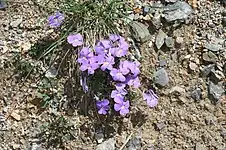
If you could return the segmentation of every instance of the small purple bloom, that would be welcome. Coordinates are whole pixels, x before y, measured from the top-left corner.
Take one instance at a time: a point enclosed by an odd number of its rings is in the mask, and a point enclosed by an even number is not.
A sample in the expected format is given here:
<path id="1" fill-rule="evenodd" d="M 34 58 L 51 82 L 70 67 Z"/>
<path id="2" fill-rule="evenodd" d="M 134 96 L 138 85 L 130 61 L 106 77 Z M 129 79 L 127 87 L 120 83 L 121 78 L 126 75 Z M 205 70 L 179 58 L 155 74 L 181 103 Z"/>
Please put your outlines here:
<path id="1" fill-rule="evenodd" d="M 99 115 L 100 114 L 106 115 L 108 110 L 109 110 L 110 106 L 109 108 L 109 100 L 105 99 L 101 100 L 103 101 L 97 101 L 96 104 L 98 111 Z"/>
<path id="2" fill-rule="evenodd" d="M 125 83 L 116 83 L 116 85 L 115 86 L 118 91 L 122 90 L 123 89 L 127 86 L 126 85 Z"/>
<path id="3" fill-rule="evenodd" d="M 105 59 L 102 59 L 102 62 L 99 61 L 100 64 L 101 62 L 101 70 L 104 71 L 107 69 L 110 70 L 114 67 L 112 66 L 115 62 L 114 61 L 114 57 L 110 56 L 111 55 L 107 55 L 103 58 Z"/>
<path id="4" fill-rule="evenodd" d="M 57 11 L 55 14 L 48 17 L 48 23 L 50 27 L 59 27 L 62 23 L 64 19 L 64 15 L 61 13 Z"/>
<path id="5" fill-rule="evenodd" d="M 141 86 L 141 84 L 139 79 L 136 75 L 136 77 L 132 76 L 127 76 L 126 79 L 126 83 L 130 86 L 134 86 L 134 88 L 137 88 Z"/>
<path id="6" fill-rule="evenodd" d="M 156 106 L 158 103 L 158 97 L 154 92 L 154 91 L 150 89 L 146 92 L 148 93 L 143 93 L 143 97 L 145 101 L 146 100 L 148 105 L 150 106 L 148 107 L 152 107 L 151 108 Z"/>
<path id="7" fill-rule="evenodd" d="M 82 75 L 81 77 L 80 75 L 80 84 L 82 87 L 84 92 L 87 93 L 89 88 L 88 89 L 87 80 L 86 76 Z"/>
<path id="8" fill-rule="evenodd" d="M 116 97 L 124 98 L 124 97 L 128 92 L 124 89 L 120 89 L 122 90 L 113 90 L 111 93 L 111 98 L 118 98 Z"/>
<path id="9" fill-rule="evenodd" d="M 68 36 L 67 39 L 68 43 L 72 44 L 73 47 L 81 46 L 83 43 L 83 38 L 81 34 L 72 34 Z"/>
<path id="10" fill-rule="evenodd" d="M 129 61 L 125 60 L 127 61 L 124 61 L 120 62 L 120 67 L 123 68 L 124 71 L 128 72 L 127 75 L 130 71 L 133 75 L 133 76 L 137 76 L 140 72 L 139 67 L 140 63 L 136 61 L 135 62 Z"/>
<path id="11" fill-rule="evenodd" d="M 109 48 L 111 48 L 111 44 L 109 40 L 103 40 L 99 42 L 98 42 L 96 46 L 94 47 L 96 54 L 108 54 L 109 52 Z"/>
<path id="12" fill-rule="evenodd" d="M 78 58 L 78 62 L 80 63 L 84 62 L 84 61 L 89 59 L 95 55 L 93 53 L 89 47 L 83 47 L 80 52 L 80 58 Z"/>
<path id="13" fill-rule="evenodd" d="M 88 70 L 88 74 L 94 74 L 94 72 L 98 67 L 99 69 L 99 65 L 95 57 L 96 56 L 93 57 L 88 60 L 83 60 L 81 67 L 80 65 L 80 70 L 83 71 L 84 71 Z"/>
<path id="14" fill-rule="evenodd" d="M 110 72 L 111 77 L 112 76 L 114 81 L 119 81 L 124 82 L 126 79 L 122 72 L 122 70 L 113 68 L 112 69 Z"/>
<path id="15" fill-rule="evenodd" d="M 120 115 L 124 116 L 129 113 L 129 108 L 130 104 L 129 106 L 129 101 L 124 101 L 123 99 L 119 99 L 117 102 L 117 103 L 114 104 L 114 107 L 115 111 L 119 111 Z"/>
<path id="16" fill-rule="evenodd" d="M 115 34 L 111 34 L 109 37 L 109 39 L 113 42 L 119 41 L 118 40 L 122 37 L 119 35 Z"/>

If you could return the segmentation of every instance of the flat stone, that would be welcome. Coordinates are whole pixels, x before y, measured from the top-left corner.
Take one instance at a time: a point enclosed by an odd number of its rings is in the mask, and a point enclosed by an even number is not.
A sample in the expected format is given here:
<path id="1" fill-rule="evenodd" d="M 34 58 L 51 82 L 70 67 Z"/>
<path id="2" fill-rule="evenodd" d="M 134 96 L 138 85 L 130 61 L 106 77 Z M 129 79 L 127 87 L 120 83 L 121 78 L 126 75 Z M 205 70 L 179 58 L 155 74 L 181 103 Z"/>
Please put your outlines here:
<path id="1" fill-rule="evenodd" d="M 130 23 L 132 35 L 135 40 L 139 42 L 143 43 L 147 41 L 151 38 L 151 34 L 149 33 L 148 26 L 145 25 L 139 22 L 135 21 L 134 21 Z"/>
<path id="2" fill-rule="evenodd" d="M 203 60 L 207 62 L 211 62 L 215 63 L 216 62 L 218 58 L 213 52 L 210 51 L 203 54 Z"/>
<path id="3" fill-rule="evenodd" d="M 165 18 L 167 22 L 173 22 L 177 20 L 180 21 L 185 21 L 193 11 L 191 7 L 188 3 L 180 1 L 177 1 L 177 2 L 171 5 L 167 5 L 164 9 L 163 14 L 164 12 L 164 18 Z"/>
<path id="4" fill-rule="evenodd" d="M 22 120 L 21 119 L 20 115 L 15 111 L 14 110 L 11 114 L 11 118 L 12 117 L 18 121 Z"/>
<path id="5" fill-rule="evenodd" d="M 102 143 L 98 145 L 97 144 L 97 149 L 95 150 L 115 150 L 115 146 L 116 142 L 114 138 L 112 138 L 108 139 L 107 141 L 105 141 Z"/>
<path id="6" fill-rule="evenodd" d="M 215 52 L 219 51 L 222 47 L 222 45 L 214 44 L 208 43 L 205 45 L 205 49 L 206 48 L 211 51 Z"/>
<path id="7" fill-rule="evenodd" d="M 195 71 L 198 67 L 195 63 L 191 62 L 189 64 L 189 69 L 192 69 L 190 70 Z"/>
<path id="8" fill-rule="evenodd" d="M 154 83 L 155 83 L 161 86 L 164 86 L 168 84 L 169 80 L 168 74 L 164 68 L 162 68 L 160 69 L 154 73 Z"/>
<path id="9" fill-rule="evenodd" d="M 164 43 L 165 40 L 168 36 L 160 29 L 157 36 L 156 37 L 155 44 L 158 50 L 159 49 L 160 49 Z"/>
<path id="10" fill-rule="evenodd" d="M 17 19 L 16 20 L 11 22 L 10 25 L 11 27 L 16 28 L 17 27 L 22 23 L 23 19 L 22 17 Z"/>
<path id="11" fill-rule="evenodd" d="M 174 39 L 171 37 L 167 37 L 165 40 L 166 46 L 170 48 L 174 47 Z"/>
<path id="12" fill-rule="evenodd" d="M 209 88 L 209 93 L 211 100 L 213 100 L 216 104 L 220 99 L 223 94 L 224 94 L 225 90 L 223 86 L 223 85 L 218 84 L 214 84 L 214 83 L 210 81 L 209 83 L 208 90 Z"/>

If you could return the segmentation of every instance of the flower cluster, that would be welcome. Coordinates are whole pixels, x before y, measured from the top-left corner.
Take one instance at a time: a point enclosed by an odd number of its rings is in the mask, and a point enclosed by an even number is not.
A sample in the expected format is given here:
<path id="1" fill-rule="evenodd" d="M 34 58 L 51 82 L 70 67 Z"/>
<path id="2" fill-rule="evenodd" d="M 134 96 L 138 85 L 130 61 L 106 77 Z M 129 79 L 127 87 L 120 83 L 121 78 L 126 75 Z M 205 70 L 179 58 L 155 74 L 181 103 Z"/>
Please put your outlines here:
<path id="1" fill-rule="evenodd" d="M 115 89 L 111 91 L 110 97 L 114 100 L 114 110 L 120 113 L 120 115 L 124 116 L 129 113 L 130 104 L 129 100 L 126 100 L 126 95 L 128 94 L 127 87 L 131 86 L 138 89 L 141 85 L 139 78 L 140 70 L 139 68 L 141 64 L 137 61 L 131 61 L 127 60 L 125 56 L 128 54 L 129 45 L 126 41 L 122 36 L 116 34 L 112 34 L 107 38 L 97 42 L 95 46 L 93 47 L 88 46 L 84 46 L 84 40 L 81 34 L 70 34 L 67 38 L 67 42 L 74 47 L 80 47 L 79 55 L 77 61 L 80 65 L 80 70 L 82 71 L 82 75 L 80 79 L 80 83 L 85 93 L 89 92 L 89 88 L 86 81 L 88 76 L 94 74 L 97 69 L 99 69 L 107 73 L 109 73 L 113 81 L 114 81 Z M 63 22 L 65 18 L 63 13 L 57 12 L 55 14 L 48 17 L 48 23 L 50 27 L 60 27 Z M 158 102 L 158 96 L 150 89 L 145 93 L 143 93 L 143 98 L 151 108 L 156 106 Z M 110 102 L 107 98 L 100 101 L 98 98 L 96 105 L 99 114 L 103 114 L 103 115 L 107 114 L 110 108 Z"/>

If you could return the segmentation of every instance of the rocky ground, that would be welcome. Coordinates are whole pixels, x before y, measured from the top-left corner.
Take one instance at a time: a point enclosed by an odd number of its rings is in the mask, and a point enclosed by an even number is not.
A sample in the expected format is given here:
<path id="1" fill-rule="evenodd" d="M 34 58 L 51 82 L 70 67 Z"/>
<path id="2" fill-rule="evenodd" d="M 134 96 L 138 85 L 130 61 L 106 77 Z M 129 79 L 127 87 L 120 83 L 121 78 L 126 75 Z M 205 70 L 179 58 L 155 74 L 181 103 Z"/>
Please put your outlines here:
<path id="1" fill-rule="evenodd" d="M 33 1 L 19 0 L 7 3 L 6 9 L 0 8 L 0 97 L 0 149 L 4 150 L 13 149 L 29 149 L 33 150 L 48 149 L 85 149 L 112 150 L 116 149 L 135 150 L 150 150 L 157 149 L 170 150 L 189 149 L 204 150 L 226 150 L 226 99 L 225 95 L 226 79 L 226 16 L 225 1 L 209 1 L 205 0 L 184 2 L 177 0 L 149 1 L 133 1 L 129 3 L 135 7 L 128 17 L 134 21 L 127 20 L 131 27 L 131 36 L 128 36 L 134 55 L 142 63 L 142 76 L 150 82 L 143 83 L 145 87 L 154 86 L 160 99 L 158 106 L 154 109 L 148 108 L 142 99 L 135 99 L 129 117 L 117 120 L 99 117 L 95 114 L 81 115 L 80 111 L 76 109 L 77 105 L 65 91 L 51 90 L 55 98 L 47 108 L 40 108 L 40 100 L 36 96 L 39 85 L 35 79 L 22 80 L 18 65 L 25 60 L 34 65 L 34 61 L 28 56 L 28 52 L 34 44 L 41 39 L 54 36 L 53 31 L 46 26 L 46 20 L 47 14 L 43 6 L 39 6 Z M 56 85 L 63 87 L 67 79 L 61 79 Z M 23 70 L 32 66 L 24 65 Z M 42 98 L 49 98 L 42 95 Z"/>

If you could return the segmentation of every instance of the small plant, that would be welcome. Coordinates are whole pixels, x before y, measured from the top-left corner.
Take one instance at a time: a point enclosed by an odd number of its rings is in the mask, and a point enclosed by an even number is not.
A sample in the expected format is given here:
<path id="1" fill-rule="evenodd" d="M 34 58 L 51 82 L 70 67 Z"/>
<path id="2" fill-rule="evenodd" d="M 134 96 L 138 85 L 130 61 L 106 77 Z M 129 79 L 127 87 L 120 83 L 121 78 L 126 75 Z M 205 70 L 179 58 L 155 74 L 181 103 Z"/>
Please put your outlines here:
<path id="1" fill-rule="evenodd" d="M 41 126 L 40 128 L 42 132 L 41 135 L 42 139 L 48 143 L 47 147 L 53 146 L 55 147 L 59 146 L 59 147 L 63 146 L 63 144 L 64 142 L 69 140 L 73 138 L 74 137 L 71 133 L 74 128 L 74 125 L 73 125 L 65 118 L 61 116 L 52 120 L 51 122 Z"/>
<path id="2" fill-rule="evenodd" d="M 117 32 L 116 22 L 124 15 L 123 4 L 122 2 L 116 0 L 104 1 L 92 1 L 90 0 L 82 2 L 77 2 L 73 0 L 66 0 L 62 9 L 63 13 L 58 11 L 53 15 L 51 15 L 48 19 L 49 26 L 58 29 L 61 27 L 63 35 L 56 43 L 59 45 L 63 43 L 66 45 L 71 44 L 66 54 L 71 51 L 72 60 L 75 60 L 76 65 L 80 64 L 79 70 L 81 71 L 80 75 L 81 80 L 80 83 L 85 93 L 87 94 L 96 101 L 96 105 L 99 114 L 105 115 L 110 112 L 112 103 L 115 111 L 120 113 L 120 115 L 125 116 L 129 113 L 131 101 L 128 99 L 131 88 L 139 89 L 141 85 L 139 78 L 140 70 L 140 62 L 131 59 L 126 55 L 129 53 L 130 45 L 124 37 L 120 36 Z M 158 102 L 158 97 L 151 89 L 146 93 L 143 92 L 143 99 L 146 100 L 149 107 L 155 107 Z M 55 48 L 54 44 L 41 56 L 46 56 L 49 52 Z M 62 59 L 63 59 L 67 56 L 65 55 Z"/>

